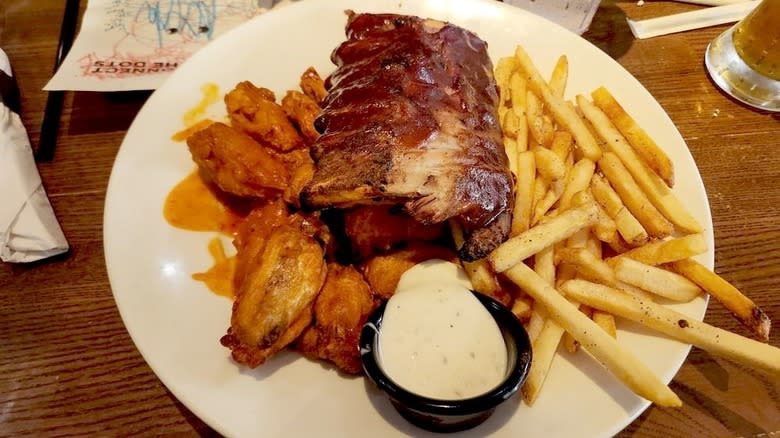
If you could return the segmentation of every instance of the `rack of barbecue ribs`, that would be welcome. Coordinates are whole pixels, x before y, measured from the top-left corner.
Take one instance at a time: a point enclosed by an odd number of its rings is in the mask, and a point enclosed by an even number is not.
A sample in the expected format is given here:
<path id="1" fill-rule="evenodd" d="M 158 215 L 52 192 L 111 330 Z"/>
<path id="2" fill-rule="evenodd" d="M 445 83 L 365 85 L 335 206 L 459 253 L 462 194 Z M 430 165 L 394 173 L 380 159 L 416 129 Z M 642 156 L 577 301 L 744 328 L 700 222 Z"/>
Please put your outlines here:
<path id="1" fill-rule="evenodd" d="M 391 14 L 357 14 L 348 12 L 347 39 L 332 53 L 331 59 L 338 68 L 325 81 L 328 92 L 315 126 L 320 133 L 311 150 L 317 169 L 312 180 L 302 192 L 301 202 L 311 208 L 347 208 L 355 205 L 377 203 L 402 204 L 406 212 L 421 223 L 428 224 L 454 219 L 460 222 L 467 234 L 459 255 L 462 260 L 471 261 L 484 257 L 508 237 L 511 222 L 513 179 L 503 147 L 501 130 L 497 114 L 498 94 L 485 42 L 469 31 L 445 22 Z"/>

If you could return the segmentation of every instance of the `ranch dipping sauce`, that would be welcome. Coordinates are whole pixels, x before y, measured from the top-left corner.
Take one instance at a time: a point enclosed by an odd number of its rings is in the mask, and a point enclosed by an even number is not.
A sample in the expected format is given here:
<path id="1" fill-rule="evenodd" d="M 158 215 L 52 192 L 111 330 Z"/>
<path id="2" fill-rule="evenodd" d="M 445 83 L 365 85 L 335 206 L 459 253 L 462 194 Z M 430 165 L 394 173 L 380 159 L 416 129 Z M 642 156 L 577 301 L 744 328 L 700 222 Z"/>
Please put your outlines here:
<path id="1" fill-rule="evenodd" d="M 500 384 L 505 379 L 507 368 L 507 352 L 503 337 L 497 324 L 489 312 L 470 290 L 471 283 L 459 265 L 440 260 L 432 260 L 414 266 L 402 275 L 395 293 L 387 303 L 379 333 L 378 359 L 381 367 L 390 379 L 408 391 L 429 398 L 444 400 L 456 400 L 470 398 L 486 393 Z"/>

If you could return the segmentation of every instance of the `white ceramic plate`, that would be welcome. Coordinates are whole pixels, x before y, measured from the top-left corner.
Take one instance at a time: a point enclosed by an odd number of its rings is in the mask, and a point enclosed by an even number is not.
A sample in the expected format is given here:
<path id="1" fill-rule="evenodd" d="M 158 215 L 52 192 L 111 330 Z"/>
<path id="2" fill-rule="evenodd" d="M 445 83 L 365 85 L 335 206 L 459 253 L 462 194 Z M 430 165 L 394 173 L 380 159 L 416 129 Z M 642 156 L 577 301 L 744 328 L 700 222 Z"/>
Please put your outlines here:
<path id="1" fill-rule="evenodd" d="M 362 378 L 346 378 L 324 365 L 284 352 L 254 371 L 236 365 L 218 342 L 229 324 L 231 301 L 213 294 L 189 276 L 210 266 L 207 243 L 215 234 L 189 232 L 172 228 L 162 217 L 162 205 L 169 190 L 195 167 L 184 144 L 170 141 L 171 134 L 182 128 L 182 115 L 199 101 L 203 83 L 215 82 L 223 94 L 239 81 L 248 79 L 278 92 L 297 87 L 298 76 L 311 64 L 325 75 L 333 69 L 328 55 L 344 38 L 345 8 L 371 12 L 406 13 L 450 21 L 473 31 L 487 41 L 493 62 L 512 53 L 516 44 L 523 43 L 542 72 L 548 75 L 560 53 L 567 54 L 571 71 L 567 98 L 605 84 L 674 159 L 677 178 L 676 193 L 704 225 L 709 246 L 713 249 L 711 217 L 702 181 L 685 143 L 667 115 L 647 91 L 618 64 L 588 42 L 554 24 L 509 6 L 493 1 L 385 0 L 306 0 L 258 17 L 213 42 L 185 63 L 149 99 L 130 128 L 118 154 L 109 185 L 105 210 L 105 254 L 111 285 L 124 322 L 137 347 L 159 378 L 188 408 L 214 428 L 227 436 L 351 436 L 426 435 L 400 418 L 386 399 Z M 610 436 L 626 426 L 647 406 L 582 351 L 576 355 L 560 354 L 555 360 L 542 393 L 532 409 L 521 403 L 518 396 L 502 406 L 485 424 L 461 436 L 561 437 Z M 690 349 L 685 345 L 653 335 L 639 327 L 620 321 L 619 339 L 666 382 L 673 377 Z M 702 299 L 677 307 L 693 317 L 702 318 L 707 303 Z M 221 103 L 210 108 L 213 118 L 225 114 Z M 702 255 L 701 261 L 712 267 L 713 252 Z"/>

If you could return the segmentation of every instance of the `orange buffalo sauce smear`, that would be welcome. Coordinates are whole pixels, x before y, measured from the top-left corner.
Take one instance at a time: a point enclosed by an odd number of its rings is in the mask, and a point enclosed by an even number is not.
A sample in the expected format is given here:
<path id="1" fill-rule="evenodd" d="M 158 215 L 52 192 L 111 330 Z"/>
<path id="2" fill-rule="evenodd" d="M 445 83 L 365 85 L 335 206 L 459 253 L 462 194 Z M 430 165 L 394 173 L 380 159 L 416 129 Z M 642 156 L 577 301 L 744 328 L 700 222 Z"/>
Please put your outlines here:
<path id="1" fill-rule="evenodd" d="M 209 289 L 218 295 L 233 299 L 235 297 L 234 284 L 234 278 L 236 262 L 236 256 L 227 257 L 220 237 L 216 237 L 209 242 L 208 249 L 215 263 L 205 272 L 192 274 L 192 279 L 204 282 Z"/>
<path id="2" fill-rule="evenodd" d="M 167 222 L 174 227 L 194 231 L 217 231 L 228 235 L 232 235 L 243 218 L 224 204 L 203 180 L 196 170 L 174 187 L 167 197 L 164 206 L 163 213 Z"/>
<path id="3" fill-rule="evenodd" d="M 196 170 L 175 186 L 167 196 L 163 209 L 164 217 L 169 224 L 178 228 L 195 231 L 214 231 L 229 235 L 234 234 L 243 217 L 227 206 L 203 180 Z M 215 263 L 205 272 L 193 274 L 192 278 L 205 283 L 212 292 L 230 298 L 234 298 L 233 281 L 235 266 L 235 256 L 227 257 L 221 241 L 217 236 L 209 244 L 209 251 Z"/>

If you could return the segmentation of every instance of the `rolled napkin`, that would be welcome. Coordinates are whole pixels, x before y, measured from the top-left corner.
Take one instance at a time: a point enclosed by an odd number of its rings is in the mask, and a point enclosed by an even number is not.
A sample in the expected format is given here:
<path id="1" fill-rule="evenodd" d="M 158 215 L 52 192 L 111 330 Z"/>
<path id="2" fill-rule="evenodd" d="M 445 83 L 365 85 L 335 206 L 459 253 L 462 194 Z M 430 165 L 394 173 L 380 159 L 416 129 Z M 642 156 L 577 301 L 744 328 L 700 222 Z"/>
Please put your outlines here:
<path id="1" fill-rule="evenodd" d="M 0 201 L 0 260 L 7 262 L 32 262 L 66 252 L 70 248 L 52 209 L 33 158 L 32 150 L 28 136 L 19 116 L 8 105 L 14 108 L 13 98 L 9 98 L 15 89 L 10 63 L 4 52 L 0 48 Z"/>
<path id="2" fill-rule="evenodd" d="M 634 36 L 638 39 L 642 39 L 691 30 L 739 21 L 752 11 L 760 2 L 756 0 L 749 0 L 722 6 L 718 6 L 638 21 L 627 19 L 628 24 Z"/>

